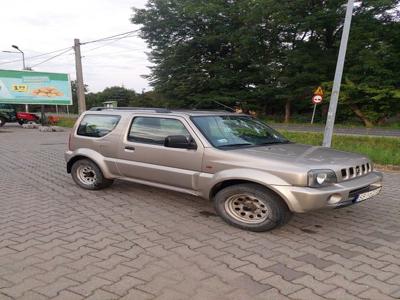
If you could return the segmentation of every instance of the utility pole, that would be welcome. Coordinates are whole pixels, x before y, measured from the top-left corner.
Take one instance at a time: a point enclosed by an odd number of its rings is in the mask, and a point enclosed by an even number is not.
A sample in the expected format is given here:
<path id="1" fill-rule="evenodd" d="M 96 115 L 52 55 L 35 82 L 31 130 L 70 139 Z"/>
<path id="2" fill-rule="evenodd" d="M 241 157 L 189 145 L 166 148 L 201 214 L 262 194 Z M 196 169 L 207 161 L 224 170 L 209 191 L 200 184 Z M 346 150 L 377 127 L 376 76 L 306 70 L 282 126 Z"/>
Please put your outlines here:
<path id="1" fill-rule="evenodd" d="M 86 109 L 85 95 L 83 79 L 82 64 L 81 58 L 80 43 L 79 39 L 74 39 L 75 62 L 76 66 L 76 76 L 77 90 L 78 106 L 78 110 L 79 114 L 87 110 Z"/>
<path id="2" fill-rule="evenodd" d="M 346 53 L 350 29 L 352 16 L 354 5 L 354 0 L 348 0 L 345 19 L 341 41 L 337 64 L 336 67 L 335 76 L 331 96 L 328 114 L 326 124 L 324 135 L 323 143 L 323 147 L 331 147 L 334 126 L 337 107 L 339 96 Z"/>
<path id="3" fill-rule="evenodd" d="M 25 62 L 25 56 L 23 51 L 16 45 L 12 45 L 12 49 L 13 48 L 20 52 L 22 55 L 23 70 L 27 70 Z M 28 104 L 25 104 L 25 111 L 28 112 L 29 112 L 29 109 Z"/>

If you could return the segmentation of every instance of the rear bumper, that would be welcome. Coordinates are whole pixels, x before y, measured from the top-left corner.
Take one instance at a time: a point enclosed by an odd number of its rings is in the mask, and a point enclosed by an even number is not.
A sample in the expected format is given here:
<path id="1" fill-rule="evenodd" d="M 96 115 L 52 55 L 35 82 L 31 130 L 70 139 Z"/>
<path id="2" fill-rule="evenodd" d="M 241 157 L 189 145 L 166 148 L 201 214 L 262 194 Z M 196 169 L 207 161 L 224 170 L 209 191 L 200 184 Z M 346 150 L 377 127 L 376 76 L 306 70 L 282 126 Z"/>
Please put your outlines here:
<path id="1" fill-rule="evenodd" d="M 322 208 L 329 207 L 338 208 L 356 203 L 359 194 L 382 188 L 382 173 L 378 172 L 372 172 L 365 176 L 355 179 L 338 183 L 328 187 L 320 188 L 299 187 L 293 186 L 274 186 L 274 190 L 280 194 L 285 200 L 291 211 L 300 213 Z"/>

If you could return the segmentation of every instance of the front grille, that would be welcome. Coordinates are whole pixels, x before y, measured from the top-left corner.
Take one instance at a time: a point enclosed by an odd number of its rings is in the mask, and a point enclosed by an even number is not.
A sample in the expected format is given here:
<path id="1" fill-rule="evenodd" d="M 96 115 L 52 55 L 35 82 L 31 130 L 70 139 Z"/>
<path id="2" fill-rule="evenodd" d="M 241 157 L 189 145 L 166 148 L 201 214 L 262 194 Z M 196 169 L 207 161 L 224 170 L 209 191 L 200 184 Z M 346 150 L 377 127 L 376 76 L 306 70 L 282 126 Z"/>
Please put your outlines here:
<path id="1" fill-rule="evenodd" d="M 362 176 L 367 174 L 371 172 L 372 170 L 372 166 L 370 163 L 366 163 L 364 164 L 358 165 L 347 168 L 345 168 L 341 169 L 342 180 L 348 180 L 353 178 Z"/>

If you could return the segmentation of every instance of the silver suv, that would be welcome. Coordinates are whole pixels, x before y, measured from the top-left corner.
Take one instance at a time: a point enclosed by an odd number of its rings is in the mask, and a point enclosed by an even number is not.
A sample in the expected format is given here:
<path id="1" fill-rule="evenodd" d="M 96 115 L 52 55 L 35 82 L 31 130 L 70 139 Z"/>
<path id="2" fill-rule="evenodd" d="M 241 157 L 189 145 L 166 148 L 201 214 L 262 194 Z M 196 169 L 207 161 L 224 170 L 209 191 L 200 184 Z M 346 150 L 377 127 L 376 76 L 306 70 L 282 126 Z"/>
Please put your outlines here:
<path id="1" fill-rule="evenodd" d="M 114 179 L 120 179 L 195 195 L 212 200 L 218 214 L 229 224 L 252 231 L 265 231 L 288 222 L 292 212 L 301 213 L 325 207 L 342 207 L 363 201 L 378 194 L 382 186 L 382 174 L 374 171 L 372 163 L 366 156 L 331 149 L 292 143 L 264 123 L 248 115 L 213 111 L 171 111 L 164 109 L 146 109 L 140 108 L 110 109 L 97 108 L 81 114 L 70 135 L 69 149 L 65 154 L 68 172 L 80 187 L 92 190 L 104 188 L 112 184 Z"/>

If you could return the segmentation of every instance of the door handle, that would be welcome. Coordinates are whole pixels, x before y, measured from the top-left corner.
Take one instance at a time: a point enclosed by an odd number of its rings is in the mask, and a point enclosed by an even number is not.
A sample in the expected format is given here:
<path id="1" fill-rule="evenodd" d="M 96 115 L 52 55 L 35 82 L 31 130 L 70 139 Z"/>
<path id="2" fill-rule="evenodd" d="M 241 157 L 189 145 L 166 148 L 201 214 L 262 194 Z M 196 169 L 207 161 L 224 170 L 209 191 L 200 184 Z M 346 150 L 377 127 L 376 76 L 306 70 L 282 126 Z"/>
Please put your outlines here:
<path id="1" fill-rule="evenodd" d="M 135 151 L 135 147 L 131 146 L 125 146 L 125 151 L 130 152 L 131 152 Z"/>

